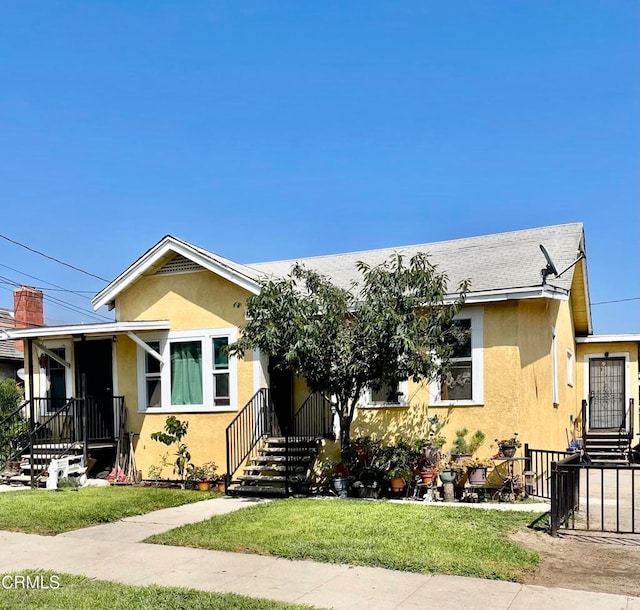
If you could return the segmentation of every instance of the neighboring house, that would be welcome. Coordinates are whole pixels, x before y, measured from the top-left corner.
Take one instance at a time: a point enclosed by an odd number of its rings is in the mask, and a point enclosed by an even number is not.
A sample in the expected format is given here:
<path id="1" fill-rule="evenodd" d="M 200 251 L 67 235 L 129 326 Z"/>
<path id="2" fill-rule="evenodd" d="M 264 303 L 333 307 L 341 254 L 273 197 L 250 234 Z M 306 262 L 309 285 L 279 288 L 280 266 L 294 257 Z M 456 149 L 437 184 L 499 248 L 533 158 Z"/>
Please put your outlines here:
<path id="1" fill-rule="evenodd" d="M 6 379 L 11 379 L 19 381 L 18 372 L 23 366 L 24 356 L 23 350 L 17 348 L 16 341 L 10 340 L 3 340 L 3 330 L 14 329 L 16 325 L 15 320 L 14 311 L 6 308 L 0 308 L 0 381 Z M 18 342 L 19 346 L 22 347 L 22 343 Z"/>
<path id="2" fill-rule="evenodd" d="M 517 431 L 521 440 L 539 448 L 564 449 L 574 420 L 581 420 L 586 399 L 585 428 L 629 433 L 640 430 L 637 410 L 629 405 L 638 403 L 638 350 L 640 335 L 595 337 L 592 330 L 583 226 L 576 223 L 436 243 L 300 259 L 303 264 L 326 275 L 343 288 L 358 276 L 355 262 L 382 263 L 395 251 L 408 255 L 424 251 L 449 278 L 451 288 L 467 277 L 472 281 L 466 304 L 458 318 L 470 331 L 469 342 L 458 347 L 455 366 L 446 384 L 407 383 L 364 395 L 352 429 L 352 436 L 374 434 L 387 438 L 424 436 L 428 417 L 436 414 L 449 421 L 442 433 L 452 442 L 457 428 L 482 429 L 489 439 L 480 453 L 495 453 L 494 438 L 508 437 Z M 190 422 L 186 441 L 195 464 L 214 459 L 223 471 L 227 447 L 225 430 L 260 388 L 272 386 L 280 417 L 288 418 L 307 397 L 305 382 L 271 374 L 267 357 L 257 352 L 242 359 L 226 358 L 223 347 L 236 339 L 245 321 L 245 308 L 235 306 L 259 291 L 260 278 L 286 275 L 296 260 L 243 265 L 168 235 L 127 268 L 92 300 L 95 307 L 107 306 L 116 311 L 114 323 L 37 328 L 13 331 L 12 336 L 25 340 L 27 358 L 40 365 L 39 375 L 33 375 L 33 397 L 52 397 L 52 387 L 59 399 L 86 396 L 89 437 L 92 442 L 113 442 L 122 425 L 135 434 L 136 461 L 145 476 L 167 448 L 150 439 L 150 433 L 161 430 L 168 414 Z M 540 273 L 547 266 L 539 245 L 547 247 L 560 277 Z M 57 404 L 39 400 L 39 413 L 54 413 Z M 118 409 L 126 404 L 126 424 Z"/>

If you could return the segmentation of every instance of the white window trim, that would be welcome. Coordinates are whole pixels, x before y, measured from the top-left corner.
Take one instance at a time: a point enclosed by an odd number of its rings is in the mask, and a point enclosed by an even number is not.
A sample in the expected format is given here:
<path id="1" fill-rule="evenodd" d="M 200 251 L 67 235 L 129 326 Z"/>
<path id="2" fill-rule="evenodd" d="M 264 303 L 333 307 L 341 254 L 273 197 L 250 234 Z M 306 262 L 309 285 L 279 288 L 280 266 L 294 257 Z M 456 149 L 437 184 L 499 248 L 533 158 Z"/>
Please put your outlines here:
<path id="1" fill-rule="evenodd" d="M 71 364 L 74 357 L 72 353 L 72 340 L 57 340 L 55 341 L 47 341 L 44 345 L 48 350 L 61 348 L 65 348 L 65 360 Z M 74 394 L 74 389 L 73 385 L 74 381 L 73 370 L 73 366 L 65 367 L 65 385 L 66 397 L 69 401 Z M 48 381 L 45 369 L 39 369 L 39 383 L 38 396 L 45 399 L 48 391 Z M 40 411 L 40 416 L 45 416 L 54 413 L 54 411 L 49 411 L 46 407 L 47 403 L 43 401 Z M 45 352 L 37 349 L 36 356 L 36 363 L 40 355 Z"/>
<path id="2" fill-rule="evenodd" d="M 552 325 L 551 330 L 551 347 L 552 369 L 552 403 L 556 408 L 559 404 L 558 370 L 557 340 L 556 328 Z"/>
<path id="3" fill-rule="evenodd" d="M 613 358 L 624 358 L 625 364 L 625 401 L 624 405 L 625 411 L 628 407 L 631 396 L 630 356 L 629 352 L 603 352 L 601 353 L 590 353 L 584 355 L 585 371 L 583 377 L 584 396 L 587 401 L 586 425 L 588 432 L 590 418 L 589 407 L 590 403 L 589 399 L 590 365 L 590 359 L 601 359 L 606 357 Z M 626 430 L 629 431 L 630 419 L 632 418 L 627 418 L 627 426 Z"/>
<path id="4" fill-rule="evenodd" d="M 471 346 L 472 378 L 472 400 L 441 400 L 441 383 L 439 379 L 433 381 L 430 385 L 430 406 L 484 406 L 484 353 L 483 346 L 484 336 L 483 325 L 484 309 L 480 307 L 466 308 L 455 316 L 454 320 L 470 319 L 471 325 Z"/>
<path id="5" fill-rule="evenodd" d="M 372 389 L 367 388 L 362 394 L 357 408 L 374 409 L 403 408 L 409 407 L 408 394 L 408 380 L 398 382 L 398 390 L 400 394 L 398 402 L 372 402 Z"/>
<path id="6" fill-rule="evenodd" d="M 567 347 L 566 352 L 567 374 L 567 385 L 573 388 L 574 382 L 574 357 L 573 350 Z"/>
<path id="7" fill-rule="evenodd" d="M 229 381 L 230 405 L 214 406 L 213 385 L 213 338 L 227 337 L 230 344 L 237 339 L 237 329 L 232 327 L 193 330 L 187 331 L 171 331 L 167 333 L 154 333 L 138 335 L 144 342 L 159 341 L 160 345 L 160 352 L 166 364 L 161 364 L 161 407 L 146 407 L 145 349 L 137 345 L 138 412 L 150 414 L 231 412 L 238 410 L 237 382 L 237 357 L 229 356 Z M 203 397 L 203 403 L 191 405 L 171 405 L 171 389 L 170 344 L 183 341 L 200 341 L 202 345 Z"/>

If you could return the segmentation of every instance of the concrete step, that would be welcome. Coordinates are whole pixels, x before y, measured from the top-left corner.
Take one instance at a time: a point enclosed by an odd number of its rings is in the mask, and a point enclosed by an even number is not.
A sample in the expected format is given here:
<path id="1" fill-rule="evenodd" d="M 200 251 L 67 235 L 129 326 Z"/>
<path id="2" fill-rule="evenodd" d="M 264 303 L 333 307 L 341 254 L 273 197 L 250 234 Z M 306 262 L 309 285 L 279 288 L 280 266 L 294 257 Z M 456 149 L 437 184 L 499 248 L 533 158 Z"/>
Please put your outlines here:
<path id="1" fill-rule="evenodd" d="M 227 492 L 231 495 L 236 495 L 275 496 L 282 497 L 286 495 L 286 491 L 284 487 L 266 486 L 259 486 L 257 485 L 253 486 L 236 484 L 232 484 L 227 488 Z"/>
<path id="2" fill-rule="evenodd" d="M 20 474 L 22 475 L 17 475 L 12 477 L 7 480 L 11 483 L 18 482 L 28 484 L 30 484 L 31 479 L 30 475 Z M 35 477 L 37 483 L 45 483 L 48 477 L 40 476 Z"/>
<path id="3" fill-rule="evenodd" d="M 263 454 L 267 453 L 274 455 L 284 455 L 288 452 L 289 455 L 314 455 L 315 451 L 305 447 L 288 447 L 290 448 L 276 446 L 274 447 L 266 447 L 259 449 L 259 452 Z"/>
<path id="4" fill-rule="evenodd" d="M 251 465 L 243 467 L 243 470 L 249 472 L 287 472 L 287 467 L 283 465 Z M 300 474 L 304 473 L 307 469 L 303 466 L 294 466 L 289 468 L 289 471 L 293 473 Z"/>
<path id="5" fill-rule="evenodd" d="M 283 475 L 243 475 L 238 477 L 238 480 L 245 482 L 262 483 L 285 483 L 287 478 Z M 299 475 L 289 475 L 289 482 L 300 482 L 305 480 L 307 476 Z"/>

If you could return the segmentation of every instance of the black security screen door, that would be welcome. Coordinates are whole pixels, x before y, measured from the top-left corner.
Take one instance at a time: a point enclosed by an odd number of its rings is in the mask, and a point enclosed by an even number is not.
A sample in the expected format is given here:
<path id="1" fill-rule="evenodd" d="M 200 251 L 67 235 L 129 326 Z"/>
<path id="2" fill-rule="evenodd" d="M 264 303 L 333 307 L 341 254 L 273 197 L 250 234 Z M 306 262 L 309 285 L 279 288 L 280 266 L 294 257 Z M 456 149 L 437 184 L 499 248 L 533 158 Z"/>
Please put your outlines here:
<path id="1" fill-rule="evenodd" d="M 624 358 L 591 358 L 589 362 L 589 387 L 590 405 L 589 425 L 590 429 L 620 429 L 624 421 L 624 407 L 625 385 L 624 379 L 625 363 Z"/>

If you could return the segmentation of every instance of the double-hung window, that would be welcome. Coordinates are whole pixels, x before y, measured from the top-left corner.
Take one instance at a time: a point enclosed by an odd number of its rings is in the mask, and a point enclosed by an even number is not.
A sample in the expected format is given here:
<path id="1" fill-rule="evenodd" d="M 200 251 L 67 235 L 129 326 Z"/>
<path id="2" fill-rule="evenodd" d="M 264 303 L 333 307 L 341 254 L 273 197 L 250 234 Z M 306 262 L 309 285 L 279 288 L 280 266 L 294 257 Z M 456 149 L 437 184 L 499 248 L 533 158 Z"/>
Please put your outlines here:
<path id="1" fill-rule="evenodd" d="M 462 319 L 460 320 L 455 320 L 453 324 L 458 328 L 459 335 L 451 340 L 450 344 L 452 348 L 451 365 L 449 372 L 444 377 L 441 384 L 441 396 L 442 400 L 472 400 L 472 375 L 473 371 L 472 360 L 471 337 L 471 319 Z"/>
<path id="2" fill-rule="evenodd" d="M 432 383 L 430 391 L 432 404 L 471 406 L 483 404 L 483 309 L 479 307 L 465 308 L 456 316 L 454 323 L 461 332 L 458 337 L 451 341 L 452 352 L 448 374 L 444 375 L 438 380 Z"/>
<path id="3" fill-rule="evenodd" d="M 213 351 L 213 400 L 215 406 L 228 406 L 230 403 L 229 363 L 229 358 L 227 353 L 228 341 L 228 337 L 217 337 L 212 339 L 213 343 L 212 347 Z"/>

